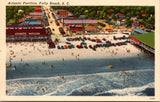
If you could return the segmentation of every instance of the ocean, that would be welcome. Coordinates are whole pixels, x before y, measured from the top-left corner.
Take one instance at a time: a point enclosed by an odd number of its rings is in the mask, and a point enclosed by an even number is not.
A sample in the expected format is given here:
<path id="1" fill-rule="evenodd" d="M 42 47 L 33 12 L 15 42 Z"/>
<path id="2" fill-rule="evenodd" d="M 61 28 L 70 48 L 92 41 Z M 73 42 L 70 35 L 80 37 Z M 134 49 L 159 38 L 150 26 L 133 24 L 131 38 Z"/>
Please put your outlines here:
<path id="1" fill-rule="evenodd" d="M 6 73 L 7 87 L 7 95 L 12 96 L 35 96 L 39 95 L 50 96 L 116 96 L 114 95 L 123 96 L 127 95 L 146 96 L 154 96 L 154 57 L 146 55 L 142 55 L 140 56 L 131 57 L 115 58 L 100 58 L 90 59 L 90 58 L 75 60 L 70 60 L 64 59 L 64 61 L 60 60 L 46 60 L 45 59 L 45 64 L 41 64 L 44 60 L 32 61 L 12 62 L 12 67 L 16 66 L 16 71 L 9 71 Z M 113 68 L 106 67 L 112 63 Z M 119 73 L 119 71 L 125 71 L 125 73 Z"/>

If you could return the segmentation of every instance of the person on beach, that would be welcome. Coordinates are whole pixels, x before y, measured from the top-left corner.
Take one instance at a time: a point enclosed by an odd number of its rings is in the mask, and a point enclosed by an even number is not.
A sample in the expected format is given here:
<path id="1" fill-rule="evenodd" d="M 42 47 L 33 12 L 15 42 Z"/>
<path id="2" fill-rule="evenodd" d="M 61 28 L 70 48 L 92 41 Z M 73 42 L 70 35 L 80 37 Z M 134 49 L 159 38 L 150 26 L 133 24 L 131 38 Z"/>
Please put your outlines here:
<path id="1" fill-rule="evenodd" d="M 26 63 L 24 64 L 27 66 L 30 64 Z"/>
<path id="2" fill-rule="evenodd" d="M 53 64 L 51 64 L 52 69 L 53 68 Z"/>
<path id="3" fill-rule="evenodd" d="M 45 61 L 43 61 L 42 64 L 45 64 Z"/>
<path id="4" fill-rule="evenodd" d="M 21 61 L 22 63 L 22 59 L 21 57 Z"/>
<path id="5" fill-rule="evenodd" d="M 23 73 L 23 70 L 19 71 L 22 73 Z"/>
<path id="6" fill-rule="evenodd" d="M 62 58 L 62 61 L 64 61 L 64 58 Z"/>
<path id="7" fill-rule="evenodd" d="M 14 67 L 16 71 L 16 66 L 14 66 Z"/>
<path id="8" fill-rule="evenodd" d="M 37 69 L 38 69 L 38 66 L 34 67 Z"/>

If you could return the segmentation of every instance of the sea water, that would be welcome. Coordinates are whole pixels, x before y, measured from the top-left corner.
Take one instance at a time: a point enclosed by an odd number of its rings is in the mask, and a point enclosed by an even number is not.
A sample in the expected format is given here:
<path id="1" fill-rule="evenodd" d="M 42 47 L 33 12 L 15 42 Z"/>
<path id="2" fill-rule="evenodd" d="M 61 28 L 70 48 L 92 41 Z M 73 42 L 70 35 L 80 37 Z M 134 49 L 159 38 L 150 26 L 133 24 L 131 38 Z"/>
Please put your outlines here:
<path id="1" fill-rule="evenodd" d="M 89 59 L 71 60 L 67 60 L 67 59 L 63 61 L 61 60 L 57 61 L 55 60 L 51 60 L 45 61 L 45 64 L 42 64 L 43 60 L 39 61 L 28 61 L 16 62 L 12 62 L 12 66 L 16 66 L 16 70 L 14 71 L 8 71 L 7 74 L 6 79 L 24 78 L 29 77 L 49 77 L 61 75 L 66 76 L 66 75 L 83 74 L 101 73 L 104 72 L 111 72 L 133 70 L 149 69 L 153 69 L 154 67 L 154 57 L 144 56 L 142 57 L 137 57 L 119 58 L 105 58 Z M 111 63 L 113 66 L 113 68 L 109 68 L 106 66 L 110 65 Z M 25 64 L 28 63 L 28 65 Z M 50 66 L 53 65 L 53 67 Z"/>
<path id="2" fill-rule="evenodd" d="M 44 65 L 42 62 L 44 60 L 34 61 L 12 62 L 12 66 L 16 66 L 16 71 L 8 71 L 6 75 L 8 92 L 7 95 L 14 95 L 12 96 L 21 95 L 50 95 L 48 96 L 57 95 L 68 95 L 72 96 L 77 95 L 104 95 L 108 96 L 121 95 L 126 95 L 130 94 L 137 95 L 148 95 L 144 92 L 152 92 L 152 95 L 154 95 L 154 57 L 145 55 L 139 57 L 137 56 L 133 57 L 113 58 L 104 58 L 88 59 L 90 58 L 75 60 L 70 60 L 64 59 L 64 61 L 60 60 L 46 60 Z M 118 73 L 120 71 L 125 71 L 128 72 L 124 74 Z M 113 68 L 106 67 L 112 63 Z M 120 93 L 114 91 L 115 89 L 118 90 L 120 89 Z M 40 90 L 45 87 L 45 91 Z M 64 76 L 64 78 L 60 78 L 59 76 Z M 126 89 L 131 87 L 131 90 Z M 24 64 L 28 62 L 28 65 Z M 122 89 L 126 91 L 122 91 Z M 151 89 L 151 91 L 147 90 Z"/>

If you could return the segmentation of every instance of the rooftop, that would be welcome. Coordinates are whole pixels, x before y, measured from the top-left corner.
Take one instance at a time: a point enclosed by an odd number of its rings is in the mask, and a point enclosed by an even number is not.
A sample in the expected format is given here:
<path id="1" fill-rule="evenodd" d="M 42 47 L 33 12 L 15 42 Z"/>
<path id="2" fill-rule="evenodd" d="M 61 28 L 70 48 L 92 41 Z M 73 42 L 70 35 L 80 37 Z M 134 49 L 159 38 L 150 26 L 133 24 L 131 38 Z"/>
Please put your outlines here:
<path id="1" fill-rule="evenodd" d="M 73 20 L 69 19 L 71 20 L 65 19 L 64 18 L 64 23 L 68 23 L 66 24 L 70 23 L 68 24 L 77 23 L 97 23 L 97 20 L 86 19 L 80 20 L 78 19 L 74 20 L 76 19 Z"/>
<path id="2" fill-rule="evenodd" d="M 148 33 L 148 32 L 139 28 L 135 28 L 132 30 L 140 33 L 142 34 L 147 33 Z"/>
<path id="3" fill-rule="evenodd" d="M 131 37 L 132 37 L 147 45 L 153 48 L 155 48 L 154 43 L 154 34 L 155 36 L 154 32 L 150 32 L 152 33 L 139 34 L 135 35 L 131 35 Z"/>
<path id="4" fill-rule="evenodd" d="M 41 10 L 43 8 L 40 7 L 36 7 L 35 10 Z"/>

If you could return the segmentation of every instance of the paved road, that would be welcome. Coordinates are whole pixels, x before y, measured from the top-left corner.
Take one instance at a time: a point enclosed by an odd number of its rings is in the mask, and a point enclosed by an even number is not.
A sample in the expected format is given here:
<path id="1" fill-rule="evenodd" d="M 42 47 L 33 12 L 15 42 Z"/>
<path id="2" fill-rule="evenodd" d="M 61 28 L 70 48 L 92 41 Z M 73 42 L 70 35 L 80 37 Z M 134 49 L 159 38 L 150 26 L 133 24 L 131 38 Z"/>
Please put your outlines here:
<path id="1" fill-rule="evenodd" d="M 59 31 L 59 27 L 61 26 L 57 26 L 55 23 L 55 19 L 53 18 L 51 13 L 53 12 L 49 9 L 51 7 L 45 6 L 44 7 L 48 20 L 49 24 L 48 28 L 49 27 L 50 27 L 53 34 L 51 36 L 53 42 L 57 37 L 58 39 L 62 37 L 62 36 Z M 50 19 L 48 16 L 49 13 Z M 53 28 L 54 30 L 55 31 L 52 30 Z"/>

